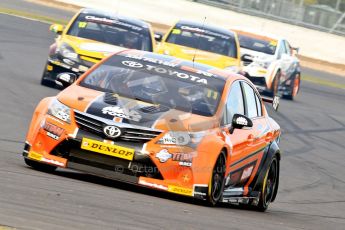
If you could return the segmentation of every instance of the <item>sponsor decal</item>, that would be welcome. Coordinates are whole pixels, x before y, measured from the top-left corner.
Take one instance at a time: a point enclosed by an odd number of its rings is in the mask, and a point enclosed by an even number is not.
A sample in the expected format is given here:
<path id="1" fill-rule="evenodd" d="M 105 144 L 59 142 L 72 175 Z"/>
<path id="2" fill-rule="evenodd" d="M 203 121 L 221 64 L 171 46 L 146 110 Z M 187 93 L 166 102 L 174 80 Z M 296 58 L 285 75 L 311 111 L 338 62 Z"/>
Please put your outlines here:
<path id="1" fill-rule="evenodd" d="M 109 106 L 103 108 L 102 111 L 103 114 L 107 114 L 113 116 L 123 118 L 130 120 L 132 120 L 138 122 L 140 121 L 142 117 L 137 111 L 133 110 L 129 110 L 125 108 L 122 108 L 118 106 Z"/>
<path id="2" fill-rule="evenodd" d="M 111 24 L 109 25 L 114 24 L 124 26 L 132 29 L 137 31 L 141 31 L 142 29 L 142 28 L 128 23 L 113 19 L 106 18 L 104 17 L 98 17 L 90 15 L 86 16 L 85 17 L 85 18 L 87 21 L 100 22 L 98 23 Z"/>
<path id="3" fill-rule="evenodd" d="M 102 142 L 86 138 L 83 138 L 82 141 L 81 145 L 81 149 L 82 149 L 107 155 L 128 160 L 132 160 L 134 156 L 135 150 L 130 148 L 120 146 L 111 144 L 109 144 Z"/>
<path id="4" fill-rule="evenodd" d="M 135 55 L 129 54 L 125 56 L 128 58 L 139 60 L 142 60 L 143 61 L 152 63 L 162 65 L 171 67 L 175 67 L 179 65 L 178 64 L 169 62 L 167 61 L 165 61 L 153 58 L 147 57 L 145 57 L 137 55 Z"/>
<path id="5" fill-rule="evenodd" d="M 174 162 L 175 161 L 191 162 L 192 162 L 192 159 L 197 156 L 196 152 L 191 152 L 193 153 L 175 153 L 172 158 Z"/>
<path id="6" fill-rule="evenodd" d="M 108 137 L 112 138 L 116 138 L 120 136 L 122 134 L 121 129 L 116 126 L 115 126 L 107 125 L 109 126 L 105 126 L 103 129 L 104 134 Z"/>
<path id="7" fill-rule="evenodd" d="M 192 166 L 192 162 L 186 162 L 183 161 L 179 162 L 180 167 L 181 166 L 190 167 Z"/>
<path id="8" fill-rule="evenodd" d="M 218 33 L 211 31 L 203 29 L 196 27 L 185 26 L 181 26 L 181 29 L 184 30 L 195 32 L 208 35 L 218 37 L 220 37 L 224 39 L 230 39 L 230 37 L 224 34 Z"/>
<path id="9" fill-rule="evenodd" d="M 162 149 L 161 151 L 156 154 L 156 158 L 158 158 L 161 163 L 164 163 L 171 158 L 172 158 L 172 154 L 169 153 L 167 149 Z"/>
<path id="10" fill-rule="evenodd" d="M 46 132 L 47 130 L 47 136 L 48 136 L 56 140 L 58 140 L 60 136 L 61 136 L 64 131 L 65 130 L 57 126 L 47 122 L 45 122 L 44 126 L 43 124 L 43 128 Z"/>
<path id="11" fill-rule="evenodd" d="M 190 81 L 207 85 L 208 84 L 207 79 L 201 78 L 200 77 L 185 73 L 174 70 L 164 68 L 160 66 L 144 65 L 142 63 L 131 61 L 122 61 L 122 64 L 128 67 L 137 68 L 144 68 L 144 66 L 147 71 L 154 72 L 160 74 L 164 74 L 182 79 L 185 79 Z"/>
<path id="12" fill-rule="evenodd" d="M 122 64 L 129 67 L 136 68 L 142 68 L 144 67 L 143 64 L 133 61 L 122 61 Z"/>
<path id="13" fill-rule="evenodd" d="M 166 186 L 154 183 L 148 182 L 143 179 L 139 179 L 139 182 L 137 182 L 141 185 L 147 186 L 150 187 L 157 189 L 163 190 L 167 191 L 168 190 L 168 186 L 167 188 Z"/>
<path id="14" fill-rule="evenodd" d="M 193 194 L 193 189 L 187 188 L 171 185 L 168 186 L 168 191 L 174 193 L 181 195 L 192 196 Z"/>
<path id="15" fill-rule="evenodd" d="M 29 158 L 34 160 L 41 161 L 41 160 L 43 156 L 44 155 L 34 152 L 30 151 L 32 152 L 29 152 L 28 157 Z"/>
<path id="16" fill-rule="evenodd" d="M 245 169 L 244 169 L 240 180 L 242 181 L 250 177 L 251 173 L 252 173 L 253 169 L 254 166 L 251 166 L 249 167 Z"/>
<path id="17" fill-rule="evenodd" d="M 248 125 L 248 121 L 246 119 L 242 117 L 238 117 L 236 120 L 236 122 L 238 125 L 242 125 L 247 126 Z"/>

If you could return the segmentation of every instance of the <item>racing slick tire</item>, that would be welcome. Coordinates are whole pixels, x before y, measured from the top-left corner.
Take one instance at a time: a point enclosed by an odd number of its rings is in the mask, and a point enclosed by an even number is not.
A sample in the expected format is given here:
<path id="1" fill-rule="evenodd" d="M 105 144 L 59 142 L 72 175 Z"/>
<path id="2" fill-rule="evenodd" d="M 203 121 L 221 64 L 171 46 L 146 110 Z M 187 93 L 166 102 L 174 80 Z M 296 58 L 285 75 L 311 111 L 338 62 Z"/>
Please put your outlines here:
<path id="1" fill-rule="evenodd" d="M 213 169 L 212 176 L 210 180 L 207 199 L 207 204 L 210 206 L 215 206 L 222 198 L 225 182 L 226 161 L 226 156 L 224 151 L 222 151 L 219 155 Z"/>
<path id="2" fill-rule="evenodd" d="M 292 81 L 292 82 L 289 94 L 284 96 L 284 98 L 288 99 L 289 100 L 294 100 L 298 93 L 300 89 L 300 87 L 301 79 L 300 74 L 296 74 Z"/>
<path id="3" fill-rule="evenodd" d="M 270 203 L 274 200 L 277 193 L 279 182 L 278 175 L 279 177 L 279 162 L 277 156 L 274 156 L 271 161 L 270 166 L 267 170 L 265 174 L 264 180 L 261 189 L 258 205 L 254 208 L 258 211 L 265 212 L 268 207 Z"/>
<path id="4" fill-rule="evenodd" d="M 24 160 L 26 164 L 27 165 L 39 171 L 48 172 L 53 172 L 55 171 L 57 167 L 45 164 L 35 161 L 31 160 L 27 158 L 24 158 Z"/>
<path id="5" fill-rule="evenodd" d="M 268 96 L 273 98 L 275 96 L 278 94 L 279 90 L 280 81 L 281 73 L 282 72 L 278 71 L 277 72 L 272 83 L 272 89 L 269 91 Z"/>

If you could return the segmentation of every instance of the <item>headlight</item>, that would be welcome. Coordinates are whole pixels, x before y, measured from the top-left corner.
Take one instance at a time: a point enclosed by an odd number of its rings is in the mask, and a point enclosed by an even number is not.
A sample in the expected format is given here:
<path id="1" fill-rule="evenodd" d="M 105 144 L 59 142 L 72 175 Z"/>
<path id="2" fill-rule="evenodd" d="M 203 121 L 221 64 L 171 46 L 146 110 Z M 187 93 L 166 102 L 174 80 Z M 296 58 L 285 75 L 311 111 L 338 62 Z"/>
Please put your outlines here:
<path id="1" fill-rule="evenodd" d="M 167 133 L 157 142 L 157 144 L 172 145 L 177 145 L 184 146 L 189 144 L 190 143 L 199 143 L 201 139 L 205 136 L 205 132 L 189 132 L 191 133 L 185 132 L 177 132 L 171 131 Z"/>
<path id="2" fill-rule="evenodd" d="M 50 105 L 48 109 L 48 114 L 57 118 L 65 122 L 70 124 L 71 120 L 70 115 L 70 108 L 65 105 L 61 103 L 56 99 L 54 99 Z"/>
<path id="3" fill-rule="evenodd" d="M 78 55 L 72 47 L 66 43 L 62 43 L 58 49 L 57 48 L 57 52 L 58 52 L 64 57 L 78 62 L 79 60 Z"/>

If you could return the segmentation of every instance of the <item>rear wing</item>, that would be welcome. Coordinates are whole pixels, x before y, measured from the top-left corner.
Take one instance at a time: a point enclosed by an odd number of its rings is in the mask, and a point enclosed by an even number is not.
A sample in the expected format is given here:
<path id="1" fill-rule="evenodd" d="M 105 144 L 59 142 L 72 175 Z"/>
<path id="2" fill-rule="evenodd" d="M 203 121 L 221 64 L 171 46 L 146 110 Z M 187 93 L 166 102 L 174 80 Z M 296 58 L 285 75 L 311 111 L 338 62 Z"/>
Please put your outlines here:
<path id="1" fill-rule="evenodd" d="M 274 110 L 277 111 L 279 106 L 280 101 L 280 97 L 276 96 L 274 98 L 268 97 L 262 97 L 262 99 L 264 102 L 271 103 Z"/>

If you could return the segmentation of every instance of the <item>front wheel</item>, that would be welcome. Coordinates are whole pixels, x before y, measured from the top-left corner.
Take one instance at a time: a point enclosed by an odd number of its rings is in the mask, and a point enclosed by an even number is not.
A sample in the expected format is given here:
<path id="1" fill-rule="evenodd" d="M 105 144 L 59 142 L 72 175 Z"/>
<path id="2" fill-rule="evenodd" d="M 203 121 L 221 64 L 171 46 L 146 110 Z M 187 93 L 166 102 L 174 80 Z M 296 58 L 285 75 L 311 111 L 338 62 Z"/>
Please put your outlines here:
<path id="1" fill-rule="evenodd" d="M 293 82 L 291 86 L 290 94 L 285 96 L 287 97 L 286 98 L 290 100 L 294 100 L 298 93 L 300 89 L 300 85 L 301 79 L 299 78 L 301 78 L 299 74 L 295 76 Z"/>
<path id="2" fill-rule="evenodd" d="M 266 173 L 264 179 L 261 190 L 258 206 L 255 208 L 259 211 L 265 211 L 268 207 L 269 205 L 274 199 L 278 189 L 278 184 L 279 168 L 279 164 L 278 160 L 276 156 L 274 156 Z"/>
<path id="3" fill-rule="evenodd" d="M 211 179 L 210 179 L 208 195 L 207 201 L 209 205 L 214 206 L 221 200 L 223 192 L 224 186 L 224 182 L 226 166 L 226 160 L 225 153 L 222 151 L 220 155 L 218 157 L 213 170 Z"/>
<path id="4" fill-rule="evenodd" d="M 269 93 L 270 98 L 271 97 L 275 97 L 274 96 L 278 95 L 279 87 L 280 83 L 280 79 L 281 75 L 280 71 L 278 71 L 275 76 L 272 83 L 271 89 Z"/>

